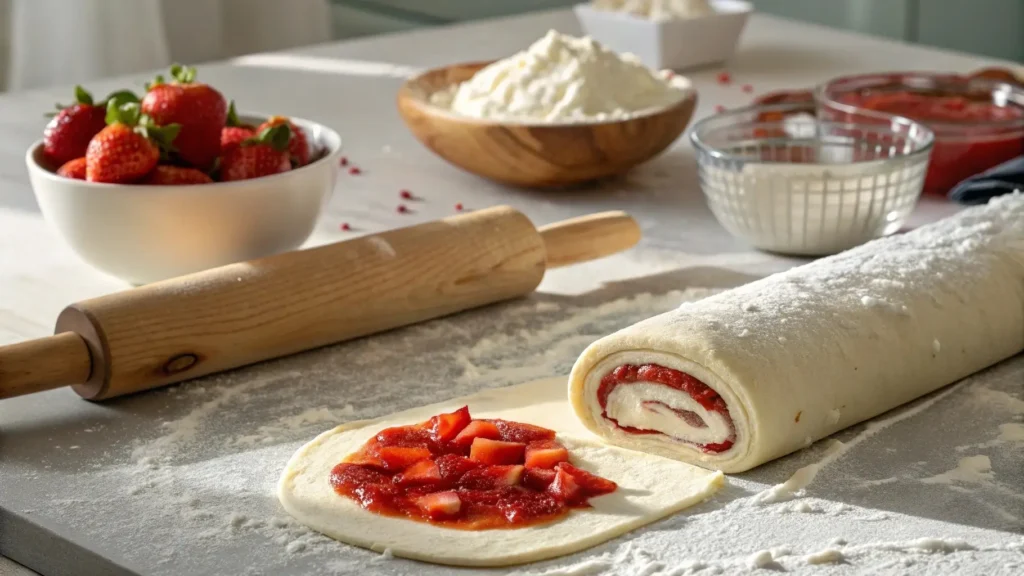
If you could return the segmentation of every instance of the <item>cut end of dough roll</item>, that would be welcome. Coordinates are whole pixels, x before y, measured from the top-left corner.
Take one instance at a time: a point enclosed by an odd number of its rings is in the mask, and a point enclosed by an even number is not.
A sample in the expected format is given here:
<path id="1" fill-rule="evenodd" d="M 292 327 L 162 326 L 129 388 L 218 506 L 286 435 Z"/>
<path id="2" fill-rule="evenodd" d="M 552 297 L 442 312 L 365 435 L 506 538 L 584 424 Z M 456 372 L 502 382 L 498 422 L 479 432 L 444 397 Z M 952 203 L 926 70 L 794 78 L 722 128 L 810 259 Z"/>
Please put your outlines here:
<path id="1" fill-rule="evenodd" d="M 680 307 L 600 339 L 587 348 L 574 365 L 569 382 L 570 402 L 581 424 L 610 443 L 727 472 L 741 472 L 794 451 L 841 429 L 881 414 L 1023 351 L 1024 343 L 1024 194 L 1014 193 L 904 234 L 883 238 L 853 249 Z"/>

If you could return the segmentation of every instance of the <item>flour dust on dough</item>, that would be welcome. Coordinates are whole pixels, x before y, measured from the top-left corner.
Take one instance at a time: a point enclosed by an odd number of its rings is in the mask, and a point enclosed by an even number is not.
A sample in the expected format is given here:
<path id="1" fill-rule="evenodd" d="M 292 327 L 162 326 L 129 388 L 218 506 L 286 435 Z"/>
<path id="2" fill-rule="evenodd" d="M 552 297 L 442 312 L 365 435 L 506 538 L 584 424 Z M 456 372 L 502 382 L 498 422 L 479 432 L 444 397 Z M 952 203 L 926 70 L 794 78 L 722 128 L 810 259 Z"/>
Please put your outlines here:
<path id="1" fill-rule="evenodd" d="M 725 482 L 723 475 L 670 459 L 605 445 L 581 426 L 567 404 L 565 376 L 484 392 L 375 419 L 348 423 L 323 433 L 297 451 L 286 466 L 278 486 L 278 497 L 285 510 L 303 524 L 336 540 L 380 552 L 388 549 L 396 556 L 442 564 L 465 566 L 504 566 L 548 559 L 586 549 L 703 501 L 715 493 Z M 365 510 L 355 501 L 337 494 L 328 482 L 331 469 L 383 428 L 419 423 L 438 413 L 451 411 L 465 404 L 476 418 L 501 418 L 531 423 L 556 430 L 559 440 L 570 450 L 572 463 L 619 484 L 615 493 L 590 499 L 591 509 L 571 511 L 566 517 L 551 523 L 520 528 L 474 531 L 444 528 L 403 518 L 383 516 Z"/>

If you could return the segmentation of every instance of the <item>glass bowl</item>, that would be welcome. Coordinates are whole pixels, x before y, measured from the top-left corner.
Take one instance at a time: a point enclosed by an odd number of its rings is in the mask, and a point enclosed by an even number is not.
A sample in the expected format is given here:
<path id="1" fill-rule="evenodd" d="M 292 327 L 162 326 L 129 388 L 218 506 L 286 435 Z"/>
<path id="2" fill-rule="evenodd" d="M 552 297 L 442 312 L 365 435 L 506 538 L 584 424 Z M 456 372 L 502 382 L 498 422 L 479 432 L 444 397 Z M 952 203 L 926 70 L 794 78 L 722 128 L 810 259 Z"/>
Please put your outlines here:
<path id="1" fill-rule="evenodd" d="M 818 113 L 823 120 L 846 121 L 851 114 L 858 114 L 867 109 L 906 117 L 927 125 L 935 134 L 935 143 L 924 187 L 925 194 L 945 195 L 960 181 L 1018 156 L 1024 154 L 1024 88 L 999 80 L 976 75 L 968 76 L 922 72 L 897 72 L 841 77 L 830 81 L 817 89 Z"/>
<path id="2" fill-rule="evenodd" d="M 845 122 L 823 121 L 813 115 L 814 106 L 801 101 L 781 104 L 753 106 L 710 116 L 696 123 L 689 137 L 697 152 L 699 181 L 713 215 L 730 233 L 763 250 L 793 255 L 820 256 L 836 253 L 899 230 L 914 207 L 922 189 L 934 135 L 925 125 L 903 118 L 872 113 L 852 113 Z"/>

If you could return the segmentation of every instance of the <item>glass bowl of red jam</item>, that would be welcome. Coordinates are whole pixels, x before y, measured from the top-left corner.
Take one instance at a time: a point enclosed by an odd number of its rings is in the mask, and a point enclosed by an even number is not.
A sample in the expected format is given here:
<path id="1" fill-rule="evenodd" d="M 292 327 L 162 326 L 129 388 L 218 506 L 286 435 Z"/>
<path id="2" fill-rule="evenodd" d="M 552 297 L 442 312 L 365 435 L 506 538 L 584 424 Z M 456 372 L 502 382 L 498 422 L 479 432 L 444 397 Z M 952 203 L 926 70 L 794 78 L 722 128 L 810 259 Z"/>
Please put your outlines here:
<path id="1" fill-rule="evenodd" d="M 945 195 L 959 182 L 1013 158 L 1024 154 L 1024 87 L 983 77 L 921 72 L 901 72 L 841 77 L 828 82 L 818 89 L 818 114 L 825 119 L 841 121 L 860 111 L 867 110 L 909 118 L 928 126 L 936 135 L 923 190 L 925 194 Z"/>

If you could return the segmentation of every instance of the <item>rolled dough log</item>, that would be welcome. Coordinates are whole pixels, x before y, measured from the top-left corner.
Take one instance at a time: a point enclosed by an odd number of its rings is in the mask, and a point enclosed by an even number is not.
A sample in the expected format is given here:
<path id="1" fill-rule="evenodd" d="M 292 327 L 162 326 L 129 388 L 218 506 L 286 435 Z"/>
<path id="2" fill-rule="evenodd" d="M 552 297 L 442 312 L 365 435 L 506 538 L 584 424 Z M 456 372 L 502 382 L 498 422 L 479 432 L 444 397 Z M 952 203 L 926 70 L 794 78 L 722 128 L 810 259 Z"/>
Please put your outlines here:
<path id="1" fill-rule="evenodd" d="M 1024 349 L 1024 195 L 1014 193 L 902 235 L 896 235 L 694 302 L 621 330 L 590 345 L 575 363 L 569 382 L 570 402 L 585 427 L 613 444 L 729 472 L 741 472 L 794 451 L 830 434 L 899 406 L 1018 353 Z M 729 417 L 704 407 L 684 391 L 642 380 L 613 388 L 602 408 L 597 396 L 603 378 L 620 366 L 653 364 L 688 374 L 710 387 L 725 401 Z M 718 453 L 701 448 L 728 440 L 734 444 Z"/>
<path id="2" fill-rule="evenodd" d="M 410 410 L 375 420 L 352 422 L 327 431 L 299 449 L 290 460 L 279 482 L 278 497 L 285 510 L 300 522 L 334 539 L 380 552 L 389 549 L 393 555 L 436 563 L 465 566 L 502 566 L 542 560 L 583 550 L 708 499 L 724 484 L 724 476 L 674 460 L 605 445 L 580 426 L 572 414 L 565 397 L 566 377 L 561 377 L 478 393 L 470 396 Z M 421 422 L 438 413 L 449 412 L 467 404 L 474 418 L 500 418 L 540 425 L 557 431 L 559 441 L 569 448 L 573 463 L 619 484 L 615 493 L 591 499 L 592 509 L 573 510 L 566 517 L 552 523 L 515 529 L 472 531 L 444 528 L 421 522 L 370 513 L 349 498 L 336 494 L 328 482 L 331 469 L 383 428 Z"/>

